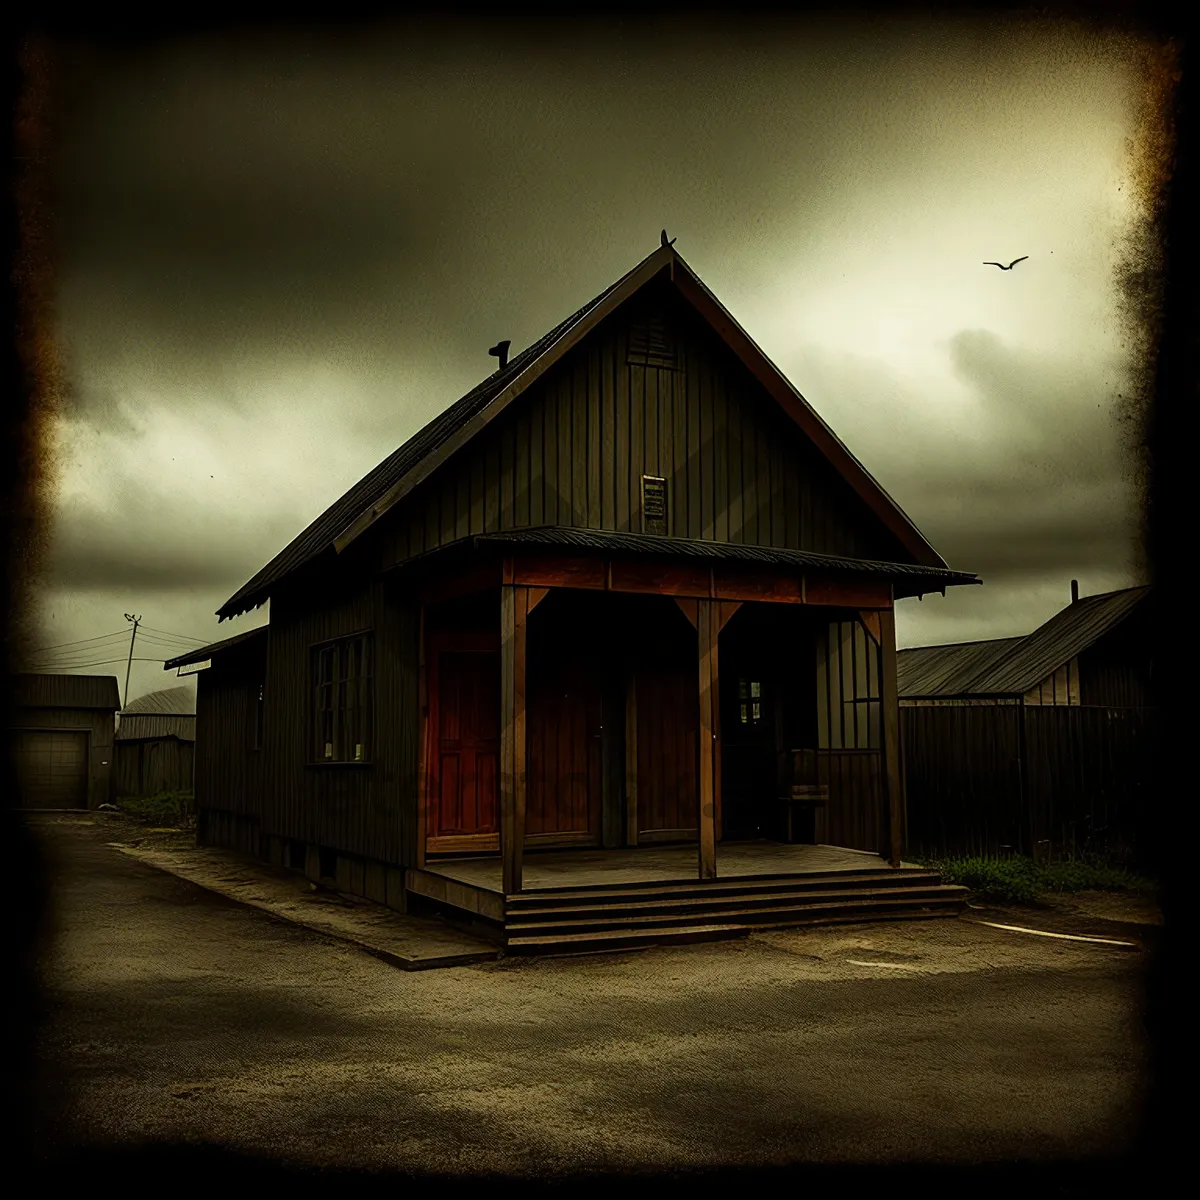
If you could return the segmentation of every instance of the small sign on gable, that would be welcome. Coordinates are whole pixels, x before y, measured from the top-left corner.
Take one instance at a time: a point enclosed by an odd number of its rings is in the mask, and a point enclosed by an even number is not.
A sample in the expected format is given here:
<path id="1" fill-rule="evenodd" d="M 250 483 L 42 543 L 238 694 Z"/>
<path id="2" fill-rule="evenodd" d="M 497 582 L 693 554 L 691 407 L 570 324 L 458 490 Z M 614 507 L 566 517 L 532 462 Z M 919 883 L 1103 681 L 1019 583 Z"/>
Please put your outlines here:
<path id="1" fill-rule="evenodd" d="M 199 662 L 181 666 L 177 668 L 177 677 L 182 677 L 198 673 L 211 667 L 211 660 L 204 660 Z"/>
<path id="2" fill-rule="evenodd" d="M 642 486 L 643 532 L 663 536 L 667 535 L 667 484 L 664 478 L 647 475 L 642 476 Z"/>

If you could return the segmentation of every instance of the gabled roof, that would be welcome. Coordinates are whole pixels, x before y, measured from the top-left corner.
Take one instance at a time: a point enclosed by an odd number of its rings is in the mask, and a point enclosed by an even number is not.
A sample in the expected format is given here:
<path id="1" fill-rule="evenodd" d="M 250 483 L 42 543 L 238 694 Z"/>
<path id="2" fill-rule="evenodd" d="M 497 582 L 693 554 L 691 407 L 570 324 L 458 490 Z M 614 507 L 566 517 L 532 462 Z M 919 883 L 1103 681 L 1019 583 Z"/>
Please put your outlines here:
<path id="1" fill-rule="evenodd" d="M 1010 637 L 975 642 L 908 648 L 897 652 L 897 666 L 898 692 L 901 698 L 912 696 L 928 697 L 954 695 L 964 691 L 972 678 L 985 670 L 1024 638 Z"/>
<path id="2" fill-rule="evenodd" d="M 978 692 L 1024 694 L 1081 652 L 1087 649 L 1129 616 L 1150 595 L 1149 587 L 1139 587 L 1081 598 L 1065 608 L 1025 638 L 1009 653 L 973 680 L 971 689 Z"/>
<path id="3" fill-rule="evenodd" d="M 194 693 L 191 689 L 181 686 L 156 691 L 142 696 L 130 702 L 122 711 L 122 716 L 133 714 L 158 714 L 195 715 L 196 710 Z"/>
<path id="4" fill-rule="evenodd" d="M 335 502 L 217 611 L 222 621 L 264 604 L 275 584 L 317 557 L 344 549 L 481 430 L 605 318 L 657 275 L 666 271 L 677 290 L 728 345 L 804 431 L 849 484 L 891 530 L 917 563 L 946 569 L 946 564 L 901 510 L 672 248 L 662 246 L 620 279 L 436 417 Z"/>
<path id="5" fill-rule="evenodd" d="M 30 673 L 14 675 L 15 707 L 40 708 L 58 707 L 109 710 L 115 711 L 121 708 L 117 677 L 70 674 Z"/>
<path id="6" fill-rule="evenodd" d="M 1148 598 L 1151 588 L 1144 586 L 1079 598 L 1024 637 L 907 649 L 898 653 L 898 688 L 901 698 L 926 697 L 1024 695 L 1080 653 L 1088 649 L 1127 618 Z"/>
<path id="7" fill-rule="evenodd" d="M 164 671 L 205 661 L 211 659 L 214 655 L 238 646 L 246 645 L 255 639 L 266 637 L 268 626 L 264 625 L 253 629 L 176 657 L 164 663 Z"/>

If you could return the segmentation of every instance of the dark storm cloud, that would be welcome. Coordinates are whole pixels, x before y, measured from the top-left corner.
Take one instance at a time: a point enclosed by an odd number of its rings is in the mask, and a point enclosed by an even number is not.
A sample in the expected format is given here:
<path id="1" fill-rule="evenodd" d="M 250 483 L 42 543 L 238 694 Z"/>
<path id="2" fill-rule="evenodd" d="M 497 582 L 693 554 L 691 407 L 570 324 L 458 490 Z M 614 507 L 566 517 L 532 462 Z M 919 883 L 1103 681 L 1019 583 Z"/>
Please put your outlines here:
<path id="1" fill-rule="evenodd" d="M 965 392 L 956 402 L 931 398 L 884 364 L 867 361 L 809 359 L 809 368 L 820 386 L 836 375 L 846 419 L 835 422 L 857 454 L 953 567 L 980 573 L 986 581 L 1015 580 L 1063 567 L 1104 570 L 1132 559 L 1137 513 L 1130 483 L 1137 452 L 1128 426 L 1120 420 L 1116 398 L 1121 378 L 1112 363 L 1101 360 L 1080 363 L 1065 355 L 1058 358 L 1011 346 L 987 330 L 962 330 L 950 340 L 946 351 Z M 879 416 L 884 411 L 916 414 L 903 426 Z"/>
<path id="2" fill-rule="evenodd" d="M 942 27 L 723 32 L 718 41 L 640 22 L 621 43 L 580 24 L 554 43 L 484 31 L 379 30 L 358 38 L 301 37 L 161 46 L 143 54 L 74 51 L 66 58 L 59 153 L 60 319 L 73 387 L 65 406 L 85 460 L 57 524 L 55 584 L 120 605 L 126 588 L 178 607 L 175 628 L 192 629 L 353 482 L 495 366 L 485 348 L 505 337 L 519 350 L 626 271 L 669 229 L 683 253 L 757 338 L 779 308 L 778 349 L 817 341 L 816 406 L 954 566 L 1011 581 L 1124 559 L 1130 517 L 1120 451 L 1105 413 L 1116 375 L 1088 353 L 1079 295 L 1104 293 L 1101 187 L 1071 154 L 1111 164 L 1125 85 L 1112 57 L 1034 28 Z M 1041 232 L 1057 188 L 1071 193 L 1063 209 L 1085 231 L 1073 261 L 1062 239 L 1039 302 L 1063 348 L 1058 358 L 1023 350 L 1017 310 L 983 304 L 1015 275 L 962 284 L 956 263 L 997 255 L 992 242 Z M 872 331 L 909 303 L 929 309 L 912 343 L 871 344 Z M 936 340 L 964 324 L 926 383 L 913 366 Z M 850 300 L 814 333 L 803 328 L 841 281 Z M 771 353 L 803 392 L 810 393 L 807 364 Z M 928 281 L 914 298 L 891 291 L 899 277 Z M 863 346 L 859 361 L 838 361 L 837 346 Z M 980 612 L 1000 602 L 969 588 Z"/>
<path id="3" fill-rule="evenodd" d="M 215 521 L 184 498 L 161 494 L 151 486 L 125 480 L 116 492 L 120 503 L 113 509 L 101 509 L 79 499 L 64 506 L 56 521 L 51 541 L 50 582 L 58 588 L 184 591 L 196 588 L 214 588 L 232 593 L 299 531 L 289 518 L 255 516 L 253 520 Z"/>
<path id="4" fill-rule="evenodd" d="M 977 33 L 946 29 L 937 48 L 908 31 L 793 29 L 785 36 L 673 31 L 666 42 L 578 26 L 548 43 L 464 29 L 383 31 L 365 38 L 281 39 L 268 45 L 196 44 L 107 59 L 77 51 L 66 62 L 57 212 L 64 260 L 63 299 L 73 341 L 97 359 L 122 360 L 177 377 L 225 358 L 261 354 L 303 356 L 341 343 L 349 355 L 457 359 L 508 335 L 517 349 L 542 333 L 542 314 L 563 317 L 653 248 L 660 225 L 691 232 L 680 248 L 769 255 L 775 239 L 814 239 L 844 212 L 846 194 L 919 176 L 922 144 L 941 137 L 951 114 L 976 120 L 985 106 L 969 68 L 986 56 Z M 1015 29 L 1002 53 L 1018 64 L 1022 53 L 1051 50 Z M 956 54 L 954 75 L 936 113 L 928 101 Z M 881 74 L 887 75 L 886 105 L 877 93 Z"/>

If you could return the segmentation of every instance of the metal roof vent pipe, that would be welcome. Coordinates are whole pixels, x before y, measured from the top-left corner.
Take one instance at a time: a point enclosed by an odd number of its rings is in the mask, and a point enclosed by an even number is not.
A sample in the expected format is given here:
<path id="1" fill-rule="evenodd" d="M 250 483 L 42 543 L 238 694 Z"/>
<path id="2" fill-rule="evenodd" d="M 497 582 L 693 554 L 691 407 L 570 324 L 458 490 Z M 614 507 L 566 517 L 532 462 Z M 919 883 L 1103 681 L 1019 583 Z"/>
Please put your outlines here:
<path id="1" fill-rule="evenodd" d="M 1071 600 L 1072 604 L 1077 603 L 1079 599 L 1079 586 L 1077 580 L 1072 580 L 1070 585 L 1071 589 Z"/>
<path id="2" fill-rule="evenodd" d="M 507 366 L 508 360 L 509 348 L 511 344 L 511 340 L 503 340 L 488 350 L 489 355 L 495 357 L 499 360 L 499 370 L 503 370 Z"/>

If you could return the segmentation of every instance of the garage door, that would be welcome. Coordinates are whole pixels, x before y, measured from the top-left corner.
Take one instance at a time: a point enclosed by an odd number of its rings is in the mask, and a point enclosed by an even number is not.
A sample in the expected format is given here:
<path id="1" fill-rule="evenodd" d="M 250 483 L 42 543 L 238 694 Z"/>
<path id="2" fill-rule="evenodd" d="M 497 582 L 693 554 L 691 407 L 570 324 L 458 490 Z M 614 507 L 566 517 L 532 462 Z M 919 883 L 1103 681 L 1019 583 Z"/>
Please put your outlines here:
<path id="1" fill-rule="evenodd" d="M 17 731 L 15 753 L 20 790 L 20 803 L 23 807 L 40 808 L 63 808 L 86 807 L 88 775 L 88 736 L 86 732 L 66 731 Z"/>

